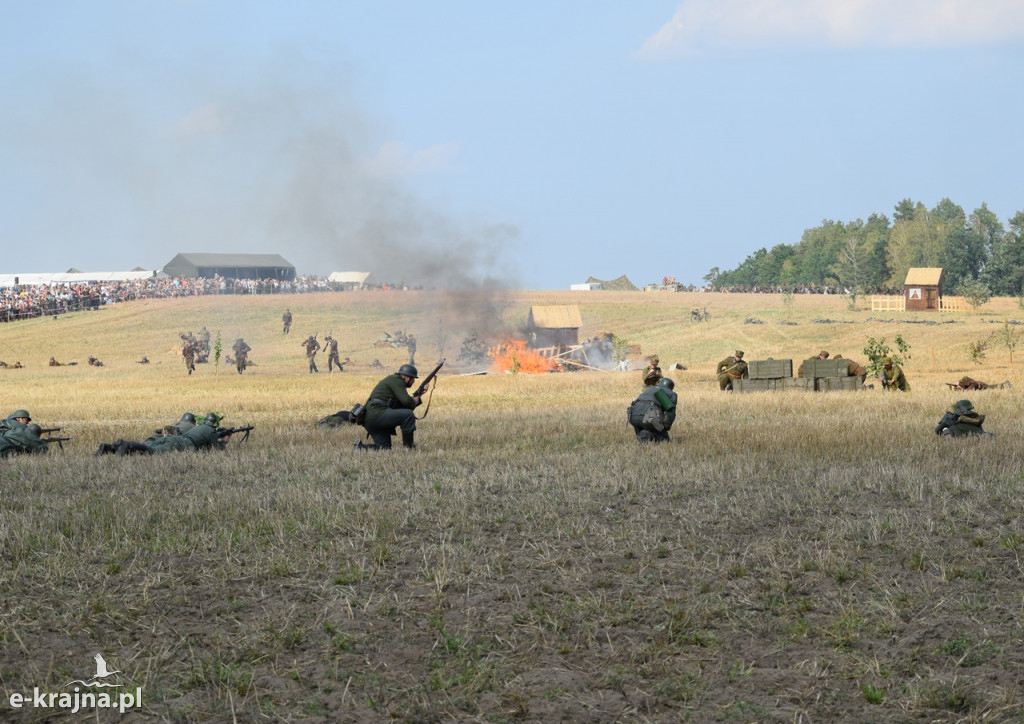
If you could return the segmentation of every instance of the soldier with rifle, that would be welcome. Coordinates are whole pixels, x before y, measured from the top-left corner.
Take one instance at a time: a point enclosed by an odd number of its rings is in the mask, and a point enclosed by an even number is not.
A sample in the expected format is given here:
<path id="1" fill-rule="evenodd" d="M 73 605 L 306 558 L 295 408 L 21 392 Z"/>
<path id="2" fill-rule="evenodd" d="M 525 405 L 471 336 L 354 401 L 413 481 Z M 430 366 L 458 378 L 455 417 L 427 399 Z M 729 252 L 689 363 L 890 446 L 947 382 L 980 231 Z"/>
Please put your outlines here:
<path id="1" fill-rule="evenodd" d="M 317 352 L 321 347 L 314 334 L 309 336 L 301 345 L 305 348 L 309 366 L 309 373 L 319 372 L 315 362 L 315 357 Z"/>
<path id="2" fill-rule="evenodd" d="M 338 341 L 329 333 L 325 338 L 325 344 L 328 354 L 328 364 L 329 372 L 333 372 L 333 367 L 336 365 L 340 372 L 344 370 L 338 351 Z"/>
<path id="3" fill-rule="evenodd" d="M 355 442 L 356 449 L 365 450 L 392 449 L 391 437 L 396 434 L 396 428 L 401 428 L 403 448 L 415 448 L 414 435 L 416 428 L 416 418 L 412 410 L 422 404 L 422 398 L 444 363 L 442 359 L 411 396 L 407 391 L 418 377 L 417 368 L 410 364 L 402 364 L 397 372 L 381 379 L 373 389 L 365 405 L 366 411 L 362 425 L 373 440 L 373 445 L 367 445 L 360 441 Z"/>
<path id="4" fill-rule="evenodd" d="M 733 356 L 727 357 L 717 364 L 716 374 L 719 383 L 721 391 L 732 390 L 734 380 L 748 377 L 748 364 L 743 360 L 744 352 L 737 349 Z"/>
<path id="5" fill-rule="evenodd" d="M 26 453 L 35 454 L 44 454 L 48 451 L 47 440 L 41 437 L 43 430 L 38 424 L 32 423 L 6 430 L 0 436 L 0 458 L 6 458 L 14 455 Z M 57 441 L 70 438 L 53 439 Z"/>
<path id="6" fill-rule="evenodd" d="M 96 455 L 111 454 L 125 455 L 137 453 L 148 454 L 184 450 L 203 450 L 212 449 L 221 450 L 225 449 L 227 440 L 234 433 L 245 432 L 244 441 L 254 426 L 249 426 L 234 428 L 224 428 L 218 427 L 222 418 L 214 413 L 209 413 L 201 423 L 178 435 L 168 435 L 151 438 L 143 443 L 120 439 L 112 443 L 102 443 L 96 451 Z"/>

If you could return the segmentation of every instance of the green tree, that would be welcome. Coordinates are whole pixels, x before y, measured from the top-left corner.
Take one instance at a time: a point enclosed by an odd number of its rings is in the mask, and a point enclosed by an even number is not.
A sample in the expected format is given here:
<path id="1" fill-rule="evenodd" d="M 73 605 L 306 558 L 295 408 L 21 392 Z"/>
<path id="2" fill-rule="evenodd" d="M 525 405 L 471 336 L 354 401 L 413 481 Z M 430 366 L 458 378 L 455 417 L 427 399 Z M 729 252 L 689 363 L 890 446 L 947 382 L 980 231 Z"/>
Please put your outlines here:
<path id="1" fill-rule="evenodd" d="M 1013 363 L 1013 353 L 1018 345 L 1020 340 L 1020 331 L 1014 327 L 1008 322 L 1004 322 L 1003 328 L 996 335 L 1000 343 L 1007 348 L 1009 355 L 1009 361 L 1012 366 Z"/>
<path id="2" fill-rule="evenodd" d="M 877 340 L 870 336 L 863 351 L 868 360 L 868 374 L 873 377 L 879 375 L 883 365 L 883 361 L 886 357 L 890 357 L 895 365 L 902 365 L 905 359 L 910 359 L 910 346 L 899 334 L 894 339 L 895 351 L 888 345 L 884 337 Z"/>
<path id="3" fill-rule="evenodd" d="M 976 280 L 969 280 L 961 283 L 956 289 L 956 294 L 963 297 L 967 302 L 976 312 L 991 299 L 991 292 L 987 285 L 980 281 Z"/>

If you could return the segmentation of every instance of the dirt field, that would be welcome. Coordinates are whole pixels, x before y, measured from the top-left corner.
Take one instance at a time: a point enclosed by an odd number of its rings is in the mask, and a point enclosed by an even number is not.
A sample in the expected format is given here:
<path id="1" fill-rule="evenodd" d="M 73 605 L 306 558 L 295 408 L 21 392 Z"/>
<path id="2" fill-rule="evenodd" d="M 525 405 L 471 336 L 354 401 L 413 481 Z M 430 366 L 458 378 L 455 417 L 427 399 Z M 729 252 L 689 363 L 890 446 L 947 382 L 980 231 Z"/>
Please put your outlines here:
<path id="1" fill-rule="evenodd" d="M 142 706 L 86 714 L 97 721 L 455 721 L 1024 722 L 1022 430 L 1016 352 L 994 340 L 978 365 L 969 348 L 1024 317 L 1015 300 L 995 300 L 977 315 L 931 316 L 849 310 L 841 299 L 740 295 L 508 292 L 480 298 L 426 293 L 177 300 L 129 303 L 95 312 L 1 326 L 2 359 L 27 363 L 23 370 L 0 370 L 0 410 L 28 407 L 35 421 L 75 437 L 46 456 L 0 461 L 0 685 L 0 720 L 79 720 L 83 715 L 32 704 L 33 689 L 60 695 L 92 676 L 101 652 L 123 692 L 141 689 Z M 625 408 L 639 390 L 638 373 L 442 376 L 414 450 L 362 455 L 352 449 L 358 428 L 317 429 L 318 418 L 364 399 L 373 383 L 403 360 L 403 351 L 371 347 L 383 330 L 410 329 L 418 336 L 421 370 L 441 354 L 453 359 L 468 328 L 520 332 L 530 304 L 581 304 L 584 337 L 608 330 L 689 369 L 674 372 L 681 409 L 669 444 L 639 447 L 625 421 Z M 752 359 L 805 358 L 823 348 L 862 360 L 866 340 L 898 336 L 909 342 L 911 392 L 720 394 L 714 379 L 714 363 L 739 346 Z M 225 413 L 227 425 L 255 424 L 252 438 L 221 453 L 93 457 L 97 444 L 121 437 L 140 438 L 186 411 Z M 227 342 L 244 335 L 257 365 L 241 375 L 222 364 L 185 375 L 176 334 L 204 325 Z M 962 374 L 1015 386 L 970 394 L 994 438 L 942 441 L 932 429 L 956 395 L 944 385 Z M 308 375 L 300 341 L 330 329 L 355 363 L 342 374 Z M 82 361 L 91 353 L 105 366 L 45 367 L 47 357 Z M 292 335 L 281 335 L 279 320 L 285 305 L 296 315 Z M 708 306 L 711 322 L 689 323 L 691 306 Z"/>

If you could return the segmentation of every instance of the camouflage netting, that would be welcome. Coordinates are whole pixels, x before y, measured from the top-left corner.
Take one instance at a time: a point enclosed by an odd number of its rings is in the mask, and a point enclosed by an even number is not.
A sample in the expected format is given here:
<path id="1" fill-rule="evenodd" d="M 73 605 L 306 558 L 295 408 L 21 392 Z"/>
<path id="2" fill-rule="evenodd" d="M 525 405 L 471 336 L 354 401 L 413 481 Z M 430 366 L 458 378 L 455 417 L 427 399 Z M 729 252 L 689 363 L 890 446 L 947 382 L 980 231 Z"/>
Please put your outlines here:
<path id="1" fill-rule="evenodd" d="M 638 288 L 630 281 L 625 274 L 615 279 L 607 281 L 598 279 L 594 277 L 589 277 L 585 282 L 589 284 L 596 283 L 600 283 L 603 290 L 620 291 L 638 291 Z"/>

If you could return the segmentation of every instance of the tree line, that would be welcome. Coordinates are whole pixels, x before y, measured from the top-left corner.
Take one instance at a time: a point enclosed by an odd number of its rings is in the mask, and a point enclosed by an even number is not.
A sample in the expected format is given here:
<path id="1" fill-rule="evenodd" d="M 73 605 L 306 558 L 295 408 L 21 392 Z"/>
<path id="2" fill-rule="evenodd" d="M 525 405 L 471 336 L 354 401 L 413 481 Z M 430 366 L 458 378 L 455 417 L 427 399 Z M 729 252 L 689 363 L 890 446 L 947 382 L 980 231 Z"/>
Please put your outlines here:
<path id="1" fill-rule="evenodd" d="M 944 290 L 983 285 L 991 294 L 1001 296 L 1021 296 L 1024 292 L 1024 211 L 1018 211 L 1005 226 L 984 203 L 969 215 L 950 199 L 943 199 L 931 210 L 920 202 L 904 199 L 895 206 L 892 224 L 885 214 L 872 214 L 866 221 L 858 220 L 845 223 L 825 219 L 820 226 L 805 230 L 799 242 L 758 249 L 733 270 L 722 271 L 714 266 L 703 280 L 715 288 L 791 289 L 811 285 L 831 287 L 859 294 L 902 290 L 907 271 L 913 267 L 942 267 L 945 271 Z"/>

